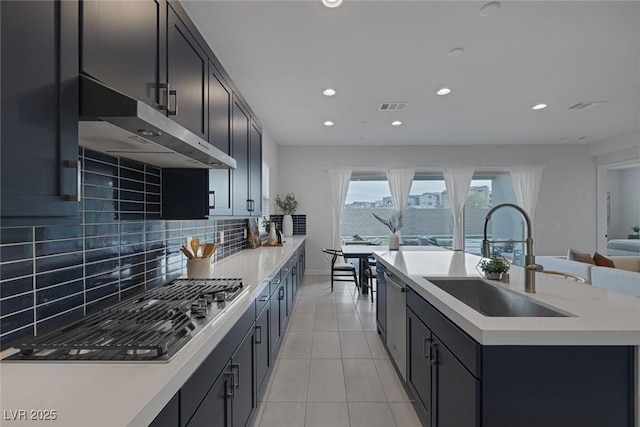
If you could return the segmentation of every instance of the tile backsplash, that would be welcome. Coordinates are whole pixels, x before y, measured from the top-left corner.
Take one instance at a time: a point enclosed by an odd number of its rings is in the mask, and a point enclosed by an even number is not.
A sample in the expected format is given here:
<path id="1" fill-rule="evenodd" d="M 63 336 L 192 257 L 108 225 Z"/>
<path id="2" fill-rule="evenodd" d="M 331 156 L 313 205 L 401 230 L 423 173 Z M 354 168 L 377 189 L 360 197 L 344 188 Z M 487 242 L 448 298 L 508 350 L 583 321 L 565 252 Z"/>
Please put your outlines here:
<path id="1" fill-rule="evenodd" d="M 5 348 L 13 341 L 42 332 L 57 324 L 69 322 L 147 289 L 162 285 L 185 273 L 186 260 L 180 250 L 187 237 L 199 237 L 201 241 L 217 242 L 220 231 L 224 231 L 224 243 L 215 254 L 217 260 L 246 249 L 246 241 L 243 237 L 246 219 L 230 219 L 187 221 L 166 221 L 161 219 L 161 169 L 81 148 L 80 155 L 83 167 L 83 199 L 81 203 L 81 225 L 0 228 L 0 347 Z"/>

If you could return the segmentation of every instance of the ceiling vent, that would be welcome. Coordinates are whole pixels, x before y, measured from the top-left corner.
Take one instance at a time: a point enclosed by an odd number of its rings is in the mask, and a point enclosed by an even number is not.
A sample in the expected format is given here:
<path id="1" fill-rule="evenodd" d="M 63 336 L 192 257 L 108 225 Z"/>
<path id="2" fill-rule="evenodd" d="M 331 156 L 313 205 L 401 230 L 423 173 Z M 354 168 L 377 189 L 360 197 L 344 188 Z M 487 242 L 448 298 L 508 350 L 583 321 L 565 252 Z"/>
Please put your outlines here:
<path id="1" fill-rule="evenodd" d="M 407 107 L 408 103 L 404 102 L 385 102 L 380 105 L 379 110 L 382 111 L 401 111 L 405 109 Z"/>
<path id="2" fill-rule="evenodd" d="M 592 109 L 597 107 L 607 102 L 608 101 L 582 101 L 568 107 L 568 109 L 574 109 L 583 110 Z"/>

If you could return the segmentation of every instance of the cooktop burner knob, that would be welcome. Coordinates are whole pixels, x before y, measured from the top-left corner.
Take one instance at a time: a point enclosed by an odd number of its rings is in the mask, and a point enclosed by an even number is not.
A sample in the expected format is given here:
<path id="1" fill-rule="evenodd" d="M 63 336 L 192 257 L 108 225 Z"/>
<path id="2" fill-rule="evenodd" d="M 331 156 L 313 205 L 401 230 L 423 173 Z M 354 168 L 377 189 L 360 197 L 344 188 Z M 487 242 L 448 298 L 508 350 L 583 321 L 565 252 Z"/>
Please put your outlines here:
<path id="1" fill-rule="evenodd" d="M 206 307 L 200 307 L 195 311 L 194 315 L 195 313 L 196 318 L 202 318 L 206 317 L 207 311 Z"/>
<path id="2" fill-rule="evenodd" d="M 218 301 L 224 301 L 226 298 L 226 292 L 222 291 L 223 292 L 216 292 L 215 295 L 215 300 Z"/>

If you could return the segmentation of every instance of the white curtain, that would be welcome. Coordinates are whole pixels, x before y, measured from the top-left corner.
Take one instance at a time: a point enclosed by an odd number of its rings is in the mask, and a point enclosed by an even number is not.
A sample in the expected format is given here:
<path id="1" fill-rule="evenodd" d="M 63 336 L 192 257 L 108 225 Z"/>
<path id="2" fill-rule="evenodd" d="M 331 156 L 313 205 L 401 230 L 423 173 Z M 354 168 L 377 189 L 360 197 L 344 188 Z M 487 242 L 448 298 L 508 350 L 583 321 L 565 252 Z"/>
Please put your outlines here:
<path id="1" fill-rule="evenodd" d="M 340 249 L 341 245 L 341 238 L 340 234 L 341 228 L 341 221 L 352 172 L 352 168 L 332 168 L 328 170 L 332 218 L 332 235 L 331 248 Z"/>
<path id="2" fill-rule="evenodd" d="M 473 177 L 474 169 L 470 168 L 453 168 L 444 170 L 444 178 L 450 204 L 454 220 L 453 237 L 453 249 L 464 249 L 464 226 L 463 222 L 464 212 L 464 208 L 468 194 L 470 183 Z"/>
<path id="3" fill-rule="evenodd" d="M 415 173 L 415 169 L 409 168 L 404 168 L 400 169 L 387 169 L 386 173 L 389 187 L 396 213 L 397 216 L 403 216 L 409 194 L 413 181 Z M 400 231 L 396 234 L 400 235 Z"/>
<path id="4" fill-rule="evenodd" d="M 518 205 L 524 209 L 532 220 L 534 215 L 539 194 L 544 166 L 517 166 L 509 169 L 515 194 Z"/>

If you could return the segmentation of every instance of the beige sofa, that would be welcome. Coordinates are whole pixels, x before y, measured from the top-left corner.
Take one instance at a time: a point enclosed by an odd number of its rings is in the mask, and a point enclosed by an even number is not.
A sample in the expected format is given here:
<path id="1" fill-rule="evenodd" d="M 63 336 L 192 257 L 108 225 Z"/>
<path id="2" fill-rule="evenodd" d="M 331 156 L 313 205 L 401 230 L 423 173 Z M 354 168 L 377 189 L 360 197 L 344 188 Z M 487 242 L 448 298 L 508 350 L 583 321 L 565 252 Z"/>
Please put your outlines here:
<path id="1" fill-rule="evenodd" d="M 544 269 L 560 271 L 574 274 L 586 278 L 591 285 L 604 288 L 631 295 L 640 296 L 640 256 L 613 256 L 609 257 L 614 263 L 616 268 L 605 267 L 601 267 L 586 263 L 571 260 L 567 260 L 565 256 L 536 256 L 536 263 L 543 266 Z"/>

